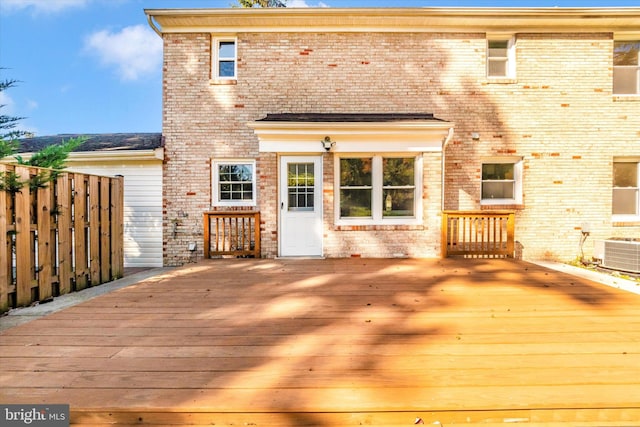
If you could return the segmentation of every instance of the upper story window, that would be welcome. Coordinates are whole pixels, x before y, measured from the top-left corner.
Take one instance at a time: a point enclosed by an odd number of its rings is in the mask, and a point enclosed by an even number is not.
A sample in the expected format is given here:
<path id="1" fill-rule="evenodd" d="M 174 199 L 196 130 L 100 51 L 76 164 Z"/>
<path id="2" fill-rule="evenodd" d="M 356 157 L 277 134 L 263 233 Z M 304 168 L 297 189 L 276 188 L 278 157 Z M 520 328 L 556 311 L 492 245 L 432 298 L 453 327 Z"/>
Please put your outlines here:
<path id="1" fill-rule="evenodd" d="M 214 79 L 227 80 L 235 80 L 237 77 L 237 40 L 234 38 L 213 38 L 213 69 L 212 71 Z"/>
<path id="2" fill-rule="evenodd" d="M 612 207 L 613 216 L 635 217 L 634 219 L 640 216 L 639 193 L 639 170 L 640 172 L 639 162 L 635 160 L 622 160 L 613 162 L 613 184 Z"/>
<path id="3" fill-rule="evenodd" d="M 481 204 L 485 205 L 508 204 L 522 204 L 522 159 L 504 158 L 506 159 L 490 159 L 482 164 L 481 199 Z"/>
<path id="4" fill-rule="evenodd" d="M 255 161 L 251 160 L 222 160 L 212 162 L 212 182 L 213 186 L 212 191 L 212 205 L 217 206 L 254 206 L 256 202 L 255 184 L 256 180 Z"/>
<path id="5" fill-rule="evenodd" d="M 487 78 L 515 78 L 515 38 L 511 35 L 487 35 Z"/>
<path id="6" fill-rule="evenodd" d="M 377 155 L 366 157 L 345 157 L 339 158 L 338 176 L 339 194 L 337 200 L 339 216 L 338 222 L 344 224 L 411 224 L 420 220 L 421 180 L 421 157 L 401 157 Z"/>
<path id="7" fill-rule="evenodd" d="M 631 94 L 636 95 L 640 94 L 640 64 L 639 60 L 640 56 L 640 40 L 623 40 L 614 42 L 613 65 L 613 94 Z"/>

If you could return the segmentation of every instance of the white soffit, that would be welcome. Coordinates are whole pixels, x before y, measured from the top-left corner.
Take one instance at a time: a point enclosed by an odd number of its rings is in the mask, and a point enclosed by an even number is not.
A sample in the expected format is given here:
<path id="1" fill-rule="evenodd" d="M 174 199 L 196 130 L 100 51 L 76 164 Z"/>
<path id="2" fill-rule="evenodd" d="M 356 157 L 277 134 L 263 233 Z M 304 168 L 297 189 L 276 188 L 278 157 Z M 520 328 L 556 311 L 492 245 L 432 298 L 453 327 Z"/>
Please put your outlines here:
<path id="1" fill-rule="evenodd" d="M 150 25 L 157 33 L 220 32 L 375 32 L 499 32 L 609 32 L 638 31 L 640 8 L 636 7 L 606 8 L 434 8 L 279 8 L 175 9 L 145 9 Z"/>
<path id="2" fill-rule="evenodd" d="M 453 126 L 451 122 L 435 121 L 405 121 L 380 123 L 362 122 L 277 122 L 256 121 L 248 123 L 249 127 L 253 128 L 259 140 L 259 152 L 315 153 L 326 152 L 321 142 L 328 136 L 334 143 L 331 152 L 342 153 L 373 152 L 442 152 L 443 143 Z"/>

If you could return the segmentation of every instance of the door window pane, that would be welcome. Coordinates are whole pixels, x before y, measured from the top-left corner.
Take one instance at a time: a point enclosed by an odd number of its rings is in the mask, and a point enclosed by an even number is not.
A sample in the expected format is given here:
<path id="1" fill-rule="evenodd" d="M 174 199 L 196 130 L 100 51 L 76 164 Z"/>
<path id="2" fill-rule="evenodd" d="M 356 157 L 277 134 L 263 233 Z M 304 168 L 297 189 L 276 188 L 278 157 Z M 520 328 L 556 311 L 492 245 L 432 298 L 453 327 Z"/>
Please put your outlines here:
<path id="1" fill-rule="evenodd" d="M 314 207 L 314 184 L 315 180 L 314 173 L 314 163 L 288 163 L 288 211 L 313 211 Z"/>

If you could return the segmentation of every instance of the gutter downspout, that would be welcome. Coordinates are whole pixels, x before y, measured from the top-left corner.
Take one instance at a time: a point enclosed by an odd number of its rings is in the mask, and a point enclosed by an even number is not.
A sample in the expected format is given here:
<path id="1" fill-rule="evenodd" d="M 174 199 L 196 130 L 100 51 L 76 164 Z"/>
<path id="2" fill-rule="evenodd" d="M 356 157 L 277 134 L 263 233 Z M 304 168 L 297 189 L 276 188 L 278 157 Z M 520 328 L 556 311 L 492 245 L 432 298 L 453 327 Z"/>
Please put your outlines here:
<path id="1" fill-rule="evenodd" d="M 445 151 L 446 147 L 453 137 L 454 131 L 453 127 L 449 128 L 447 136 L 443 139 L 442 148 L 442 168 L 441 175 L 442 179 L 441 186 L 441 210 L 444 211 L 445 203 Z"/>
<path id="2" fill-rule="evenodd" d="M 158 27 L 153 20 L 153 19 L 152 15 L 147 15 L 147 19 L 150 26 L 156 34 L 158 34 L 162 39 L 163 37 L 162 32 Z"/>

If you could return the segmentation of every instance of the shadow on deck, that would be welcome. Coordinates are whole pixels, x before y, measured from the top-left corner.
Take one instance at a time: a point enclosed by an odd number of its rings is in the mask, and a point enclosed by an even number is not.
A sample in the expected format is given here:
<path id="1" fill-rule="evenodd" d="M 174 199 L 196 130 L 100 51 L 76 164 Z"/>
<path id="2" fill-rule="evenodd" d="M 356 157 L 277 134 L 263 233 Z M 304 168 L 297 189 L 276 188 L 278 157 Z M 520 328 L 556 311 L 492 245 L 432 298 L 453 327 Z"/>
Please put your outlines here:
<path id="1" fill-rule="evenodd" d="M 0 333 L 0 403 L 69 403 L 74 424 L 178 424 L 327 426 L 332 425 L 411 425 L 419 419 L 426 424 L 525 423 L 529 425 L 640 426 L 640 321 L 637 316 L 640 296 L 517 260 L 450 259 L 438 260 L 344 259 L 304 260 L 209 260 L 167 272 Z"/>

